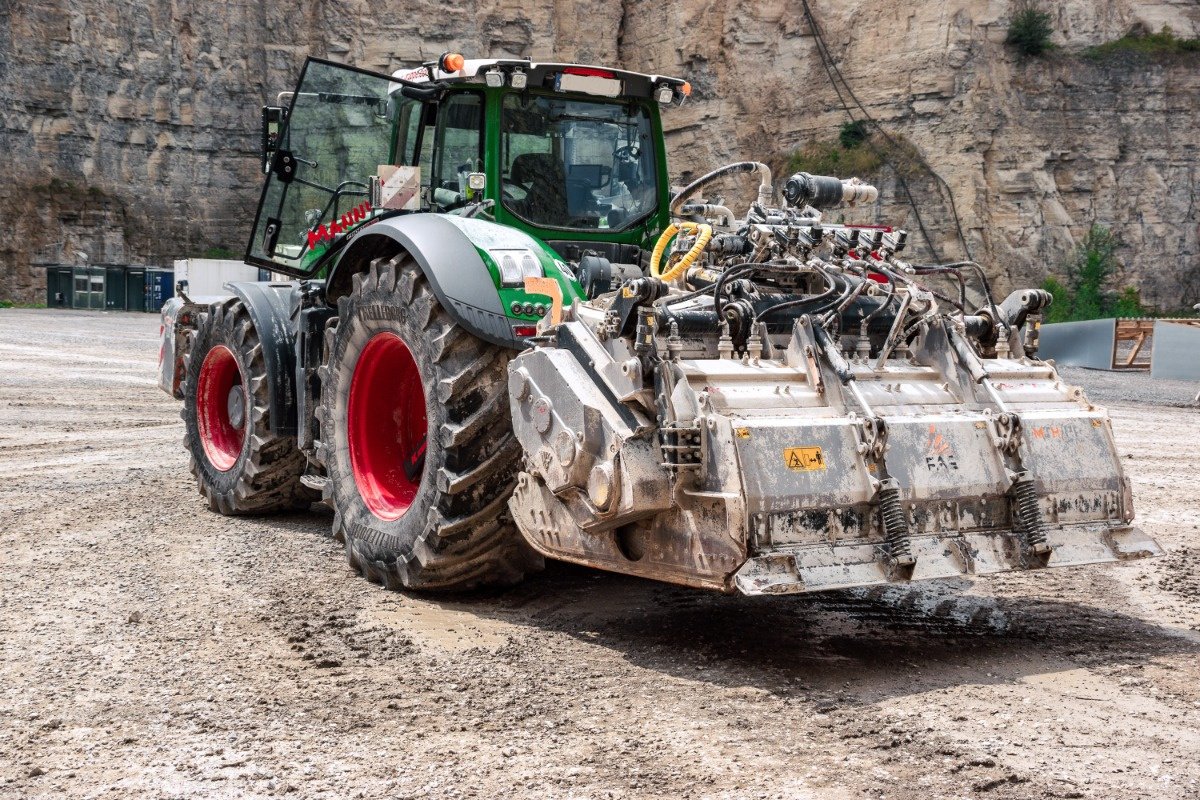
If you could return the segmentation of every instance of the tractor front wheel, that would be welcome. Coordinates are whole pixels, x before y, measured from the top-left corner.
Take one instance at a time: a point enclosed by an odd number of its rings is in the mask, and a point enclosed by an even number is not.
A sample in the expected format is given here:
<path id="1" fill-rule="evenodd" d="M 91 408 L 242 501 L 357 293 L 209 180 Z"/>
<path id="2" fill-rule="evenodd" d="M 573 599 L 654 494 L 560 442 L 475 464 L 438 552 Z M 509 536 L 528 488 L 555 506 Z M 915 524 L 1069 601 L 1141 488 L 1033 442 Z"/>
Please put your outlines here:
<path id="1" fill-rule="evenodd" d="M 520 447 L 512 433 L 507 400 L 507 351 L 468 334 L 442 307 L 417 264 L 405 253 L 390 259 L 376 259 L 366 273 L 355 276 L 352 293 L 340 299 L 336 326 L 327 330 L 325 366 L 321 369 L 320 453 L 328 474 L 326 501 L 335 508 L 334 534 L 344 540 L 349 563 L 370 579 L 393 588 L 463 590 L 481 586 L 511 585 L 542 564 L 514 527 L 507 508 L 520 459 Z"/>

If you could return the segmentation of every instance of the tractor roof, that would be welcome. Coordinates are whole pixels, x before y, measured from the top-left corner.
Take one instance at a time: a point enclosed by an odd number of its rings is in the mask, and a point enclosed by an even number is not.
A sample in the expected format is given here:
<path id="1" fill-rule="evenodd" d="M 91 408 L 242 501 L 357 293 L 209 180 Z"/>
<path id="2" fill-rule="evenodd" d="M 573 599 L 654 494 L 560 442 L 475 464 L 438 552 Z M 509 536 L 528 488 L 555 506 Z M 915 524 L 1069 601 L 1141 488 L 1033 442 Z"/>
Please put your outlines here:
<path id="1" fill-rule="evenodd" d="M 662 103 L 666 99 L 681 102 L 690 94 L 691 85 L 679 78 L 639 73 L 605 67 L 570 63 L 537 62 L 527 59 L 465 59 L 456 53 L 447 53 L 435 61 L 428 62 L 417 68 L 396 70 L 391 77 L 410 83 L 511 85 L 517 88 L 542 88 L 612 97 L 656 98 Z M 665 93 L 670 89 L 670 99 Z"/>

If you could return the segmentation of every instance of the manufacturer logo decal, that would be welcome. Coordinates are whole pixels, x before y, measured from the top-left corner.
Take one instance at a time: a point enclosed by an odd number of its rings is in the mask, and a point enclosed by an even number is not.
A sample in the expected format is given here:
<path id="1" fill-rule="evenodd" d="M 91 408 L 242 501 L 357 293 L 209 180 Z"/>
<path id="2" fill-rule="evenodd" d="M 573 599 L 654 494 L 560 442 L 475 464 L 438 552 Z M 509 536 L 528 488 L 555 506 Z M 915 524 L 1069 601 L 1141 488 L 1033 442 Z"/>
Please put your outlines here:
<path id="1" fill-rule="evenodd" d="M 927 469 L 931 471 L 958 471 L 958 466 L 955 455 L 946 439 L 936 430 L 936 426 L 930 424 L 929 435 L 926 441 L 926 454 L 925 458 Z"/>
<path id="2" fill-rule="evenodd" d="M 307 232 L 308 248 L 312 249 L 322 242 L 331 242 L 335 236 L 346 232 L 351 228 L 367 219 L 371 212 L 371 205 L 368 200 L 359 205 L 330 222 L 328 226 L 323 223 Z"/>
<path id="3" fill-rule="evenodd" d="M 795 447 L 783 449 L 783 460 L 788 469 L 795 471 L 823 471 L 827 469 L 821 447 L 811 446 L 809 447 Z"/>

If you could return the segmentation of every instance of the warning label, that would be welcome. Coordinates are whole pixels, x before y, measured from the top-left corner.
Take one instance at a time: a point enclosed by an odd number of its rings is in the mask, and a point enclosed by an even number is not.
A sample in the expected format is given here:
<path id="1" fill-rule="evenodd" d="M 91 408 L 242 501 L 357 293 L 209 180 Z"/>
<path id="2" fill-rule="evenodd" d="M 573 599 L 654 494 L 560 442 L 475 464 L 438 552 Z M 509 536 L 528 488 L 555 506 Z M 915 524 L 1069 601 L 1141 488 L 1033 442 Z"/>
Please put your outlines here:
<path id="1" fill-rule="evenodd" d="M 826 469 L 826 464 L 820 447 L 796 447 L 783 449 L 783 458 L 786 466 L 790 469 L 796 471 L 822 471 Z"/>

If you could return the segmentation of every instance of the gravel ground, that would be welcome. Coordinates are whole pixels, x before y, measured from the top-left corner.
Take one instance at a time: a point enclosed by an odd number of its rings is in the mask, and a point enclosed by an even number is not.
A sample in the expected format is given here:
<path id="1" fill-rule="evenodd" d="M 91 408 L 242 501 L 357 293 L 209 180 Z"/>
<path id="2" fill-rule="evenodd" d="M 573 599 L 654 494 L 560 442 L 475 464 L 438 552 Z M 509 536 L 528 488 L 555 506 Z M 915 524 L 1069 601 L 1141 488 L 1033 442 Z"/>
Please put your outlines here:
<path id="1" fill-rule="evenodd" d="M 1086 396 L 1093 402 L 1107 406 L 1131 404 L 1148 404 L 1197 409 L 1196 397 L 1200 389 L 1200 382 L 1154 379 L 1146 371 L 1113 371 L 1095 370 L 1076 367 L 1059 367 L 1060 375 L 1068 382 L 1085 387 Z"/>
<path id="2" fill-rule="evenodd" d="M 1111 404 L 1120 451 L 1133 478 L 1141 523 L 1171 552 L 1163 558 L 1126 564 L 790 598 L 727 597 L 558 565 L 506 594 L 447 599 L 389 592 L 353 576 L 329 533 L 329 513 L 228 520 L 207 511 L 188 474 L 177 405 L 153 385 L 158 322 L 154 316 L 3 310 L 0 329 L 0 795 L 16 797 L 151 797 L 643 798 L 1195 798 L 1200 796 L 1200 517 L 1196 496 L 1200 415 L 1166 389 L 1131 376 L 1069 371 L 1097 401 Z"/>

